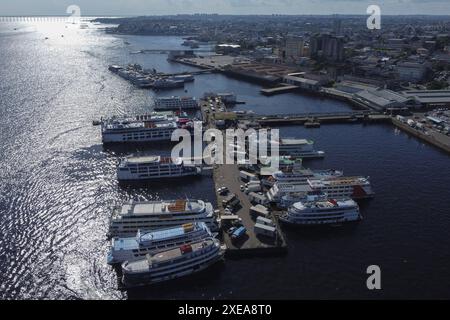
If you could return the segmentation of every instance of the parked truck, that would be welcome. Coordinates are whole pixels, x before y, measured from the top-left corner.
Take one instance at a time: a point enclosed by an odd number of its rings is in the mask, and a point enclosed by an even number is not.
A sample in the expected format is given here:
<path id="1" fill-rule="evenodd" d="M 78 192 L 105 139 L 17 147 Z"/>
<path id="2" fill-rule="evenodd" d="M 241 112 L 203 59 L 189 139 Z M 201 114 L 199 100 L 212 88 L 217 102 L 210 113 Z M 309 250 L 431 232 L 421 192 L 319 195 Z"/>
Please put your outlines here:
<path id="1" fill-rule="evenodd" d="M 232 233 L 231 238 L 233 240 L 237 240 L 241 238 L 245 235 L 247 231 L 245 227 L 241 226 Z"/>

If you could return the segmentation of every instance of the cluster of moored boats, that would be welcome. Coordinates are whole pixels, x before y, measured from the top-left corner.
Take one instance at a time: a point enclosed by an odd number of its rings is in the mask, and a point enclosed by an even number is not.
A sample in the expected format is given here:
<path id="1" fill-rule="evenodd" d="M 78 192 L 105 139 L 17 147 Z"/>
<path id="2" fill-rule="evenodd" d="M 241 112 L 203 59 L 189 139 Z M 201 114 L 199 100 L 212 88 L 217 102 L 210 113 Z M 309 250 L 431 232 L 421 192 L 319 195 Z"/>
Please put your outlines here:
<path id="1" fill-rule="evenodd" d="M 357 221 L 362 219 L 357 200 L 369 198 L 374 196 L 369 177 L 357 176 L 345 177 L 343 171 L 335 170 L 313 170 L 304 168 L 301 159 L 282 155 L 278 160 L 280 164 L 279 171 L 273 172 L 270 168 L 249 166 L 245 170 L 255 170 L 254 174 L 247 174 L 253 182 L 258 181 L 261 185 L 258 200 L 261 204 L 275 207 L 286 212 L 278 219 L 283 223 L 300 226 L 307 225 L 339 225 L 344 223 Z"/>
<path id="2" fill-rule="evenodd" d="M 111 239 L 111 246 L 108 256 L 108 263 L 112 265 L 120 265 L 122 275 L 121 282 L 127 288 L 144 285 L 148 285 L 174 279 L 201 271 L 223 259 L 224 249 L 213 232 L 218 230 L 218 220 L 211 203 L 198 200 L 182 199 L 184 200 L 168 200 L 137 202 L 131 201 L 123 205 L 114 208 L 110 222 L 108 235 Z"/>
<path id="3" fill-rule="evenodd" d="M 152 284 L 174 279 L 204 270 L 222 259 L 225 249 L 216 237 L 221 217 L 209 202 L 188 198 L 179 200 L 131 201 L 113 208 L 109 226 L 108 236 L 111 240 L 111 247 L 108 256 L 108 264 L 120 265 L 121 282 L 125 288 Z M 361 220 L 361 215 L 356 200 L 373 197 L 373 193 L 369 178 L 360 176 L 346 178 L 341 170 L 311 170 L 303 167 L 302 158 L 324 158 L 325 152 L 315 150 L 313 141 L 304 139 L 280 139 L 278 143 L 279 155 L 279 170 L 275 171 L 262 165 L 241 165 L 241 177 L 248 180 L 245 191 L 253 203 L 262 206 L 280 208 L 286 212 L 278 218 L 283 223 L 301 226 L 340 224 Z M 192 128 L 194 119 L 189 118 L 183 110 L 195 110 L 199 106 L 194 98 L 167 97 L 158 99 L 155 104 L 156 108 L 163 111 L 137 116 L 116 117 L 100 120 L 103 143 L 142 143 L 170 141 L 174 130 L 178 128 Z M 187 162 L 182 158 L 174 159 L 158 155 L 139 154 L 120 159 L 117 169 L 118 182 L 154 181 L 200 175 L 212 172 L 211 168 L 207 168 Z M 234 151 L 239 152 L 236 145 Z"/>
<path id="4" fill-rule="evenodd" d="M 192 128 L 196 118 L 189 118 L 185 110 L 199 108 L 195 98 L 187 97 L 182 98 L 178 97 L 171 97 L 169 98 L 158 98 L 155 102 L 155 108 L 161 110 L 158 112 L 153 112 L 149 114 L 134 116 L 113 117 L 108 119 L 103 119 L 100 121 L 102 136 L 102 140 L 104 144 L 113 143 L 137 143 L 160 142 L 169 142 L 174 131 L 179 128 Z"/>
<path id="5" fill-rule="evenodd" d="M 111 240 L 111 245 L 107 260 L 109 264 L 119 266 L 121 277 L 121 287 L 128 288 L 152 284 L 174 279 L 202 271 L 222 259 L 225 250 L 216 237 L 218 229 L 218 216 L 211 203 L 193 199 L 141 201 L 131 201 L 113 208 L 109 226 L 108 236 Z M 191 128 L 194 119 L 188 117 L 184 110 L 194 110 L 198 108 L 198 102 L 193 98 L 168 97 L 157 99 L 154 108 L 160 111 L 144 115 L 116 117 L 100 120 L 103 144 L 118 143 L 124 144 L 160 142 L 169 142 L 174 130 L 178 128 Z M 158 155 L 137 154 L 120 159 L 117 169 L 117 177 L 120 182 L 159 181 L 170 178 L 176 178 L 206 174 L 208 168 L 186 164 L 183 158 L 175 159 Z"/>
<path id="6" fill-rule="evenodd" d="M 141 65 L 135 64 L 130 64 L 126 66 L 110 65 L 109 70 L 114 73 L 115 73 L 124 79 L 129 81 L 133 84 L 141 88 L 149 88 L 161 90 L 168 89 L 179 88 L 183 88 L 186 82 L 191 82 L 195 80 L 194 76 L 190 74 L 168 75 L 157 73 L 156 70 L 144 70 Z"/>

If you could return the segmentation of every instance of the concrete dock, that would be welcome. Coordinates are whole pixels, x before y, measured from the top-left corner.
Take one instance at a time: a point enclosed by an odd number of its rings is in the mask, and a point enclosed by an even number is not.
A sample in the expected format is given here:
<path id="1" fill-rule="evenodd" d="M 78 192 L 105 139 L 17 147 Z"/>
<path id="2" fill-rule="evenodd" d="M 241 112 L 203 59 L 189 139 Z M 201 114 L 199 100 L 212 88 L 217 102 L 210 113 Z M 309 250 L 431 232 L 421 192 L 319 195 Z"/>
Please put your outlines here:
<path id="1" fill-rule="evenodd" d="M 429 144 L 434 146 L 447 153 L 450 154 L 450 137 L 440 134 L 435 132 L 428 135 L 421 131 L 411 127 L 407 124 L 400 121 L 394 118 L 391 118 L 392 124 L 398 128 L 404 131 Z"/>
<path id="2" fill-rule="evenodd" d="M 254 231 L 255 221 L 250 213 L 250 209 L 253 205 L 246 194 L 240 190 L 240 186 L 245 183 L 240 180 L 238 165 L 220 165 L 215 168 L 214 173 L 214 178 L 216 190 L 221 187 L 227 187 L 230 193 L 235 194 L 240 201 L 240 208 L 234 213 L 242 219 L 242 224 L 247 230 L 246 236 L 237 241 L 232 241 L 229 235 L 223 231 L 223 240 L 227 247 L 227 255 L 232 257 L 247 256 L 265 254 L 284 254 L 287 250 L 287 244 L 284 236 L 276 220 L 274 220 L 277 228 L 277 237 L 273 239 L 266 237 L 260 237 L 256 235 Z M 224 211 L 222 200 L 226 197 L 219 195 L 216 191 L 219 208 L 222 215 Z"/>
<path id="3" fill-rule="evenodd" d="M 274 239 L 263 236 L 261 237 L 256 235 L 254 230 L 256 217 L 251 216 L 250 209 L 253 205 L 246 194 L 241 189 L 241 185 L 245 184 L 240 178 L 240 172 L 237 164 L 224 164 L 214 166 L 213 178 L 214 178 L 217 201 L 221 216 L 224 215 L 224 207 L 221 201 L 226 198 L 226 195 L 220 195 L 216 190 L 222 187 L 227 187 L 230 194 L 235 194 L 240 201 L 240 204 L 234 213 L 241 219 L 242 224 L 247 230 L 246 235 L 237 241 L 232 241 L 230 237 L 226 232 L 227 229 L 224 225 L 221 233 L 223 242 L 227 245 L 227 257 L 247 257 L 255 255 L 282 254 L 287 251 L 287 246 L 285 238 L 275 217 L 273 221 L 277 229 L 277 235 Z M 215 128 L 215 115 L 211 109 L 210 102 L 203 100 L 200 103 L 202 110 L 203 119 L 206 123 L 206 128 Z M 215 109 L 220 108 L 226 110 L 226 105 L 214 102 L 213 106 Z"/>

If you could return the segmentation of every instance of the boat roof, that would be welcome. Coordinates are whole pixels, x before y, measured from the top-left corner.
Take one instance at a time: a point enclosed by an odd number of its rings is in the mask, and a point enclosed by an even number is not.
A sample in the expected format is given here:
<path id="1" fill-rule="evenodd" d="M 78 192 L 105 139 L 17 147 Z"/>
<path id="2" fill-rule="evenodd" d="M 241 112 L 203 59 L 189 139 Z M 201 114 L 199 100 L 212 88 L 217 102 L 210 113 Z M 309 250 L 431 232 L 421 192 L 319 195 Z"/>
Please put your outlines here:
<path id="1" fill-rule="evenodd" d="M 123 205 L 120 209 L 120 216 L 143 215 L 160 215 L 165 213 L 169 214 L 175 212 L 196 212 L 201 210 L 205 207 L 205 203 L 200 200 L 173 200 L 169 201 L 159 201 L 137 202 L 133 202 Z"/>
<path id="2" fill-rule="evenodd" d="M 298 184 L 292 183 L 286 182 L 288 183 L 276 183 L 277 188 L 282 191 L 291 192 L 308 192 L 312 191 L 311 186 L 310 186 L 306 184 Z"/>
<path id="3" fill-rule="evenodd" d="M 182 226 L 178 227 L 157 230 L 152 232 L 146 232 L 142 233 L 136 237 L 115 238 L 112 244 L 114 250 L 130 250 L 139 248 L 139 243 L 151 241 L 155 241 L 167 239 L 174 238 L 184 235 L 186 229 Z M 198 222 L 191 224 L 195 227 L 190 232 L 200 230 L 207 230 L 207 225 L 203 222 Z"/>
<path id="4" fill-rule="evenodd" d="M 140 241 L 142 242 L 151 241 L 155 241 L 172 238 L 178 237 L 190 232 L 199 230 L 206 229 L 206 224 L 202 222 L 200 223 L 192 224 L 190 231 L 187 225 L 174 228 L 164 229 L 154 231 L 140 234 Z"/>
<path id="5" fill-rule="evenodd" d="M 352 207 L 357 206 L 356 202 L 354 200 L 350 199 L 337 200 L 331 199 L 327 199 L 329 200 L 322 200 L 307 202 L 300 202 L 296 203 L 293 205 L 295 209 L 300 210 L 304 210 L 305 208 L 309 208 L 313 207 L 323 209 L 327 208 L 342 207 Z"/>
<path id="6" fill-rule="evenodd" d="M 356 177 L 337 177 L 333 179 L 328 180 L 326 179 L 308 179 L 309 183 L 312 187 L 334 186 L 344 185 L 365 184 L 366 184 L 370 183 L 366 177 L 358 176 Z"/>
<path id="7" fill-rule="evenodd" d="M 274 232 L 276 231 L 276 227 L 263 224 L 259 223 L 256 223 L 255 226 L 255 228 L 263 229 L 268 231 L 270 232 Z"/>
<path id="8" fill-rule="evenodd" d="M 176 159 L 175 163 L 170 157 L 166 157 L 150 155 L 144 155 L 142 156 L 134 156 L 126 158 L 126 162 L 129 164 L 150 164 L 155 163 L 168 164 L 172 163 L 179 164 L 183 163 L 181 158 Z"/>
<path id="9" fill-rule="evenodd" d="M 156 101 L 160 101 L 173 100 L 196 100 L 195 97 L 183 96 L 184 97 L 176 96 L 172 96 L 170 97 L 160 97 L 156 99 Z"/>
<path id="10" fill-rule="evenodd" d="M 273 175 L 274 178 L 283 178 L 287 177 L 291 178 L 295 176 L 309 177 L 313 177 L 315 175 L 313 171 L 309 169 L 302 169 L 298 170 L 295 170 L 291 172 L 286 172 L 282 170 L 280 171 L 275 172 Z"/>
<path id="11" fill-rule="evenodd" d="M 173 249 L 159 253 L 156 254 L 152 256 L 147 256 L 147 261 L 148 259 L 149 264 L 162 262 L 176 258 L 182 256 L 181 248 L 175 248 L 177 249 Z M 210 238 L 208 239 L 190 244 L 191 249 L 192 247 L 192 252 L 198 251 L 204 248 L 204 246 L 209 246 L 213 244 L 214 240 Z"/>
<path id="12" fill-rule="evenodd" d="M 285 138 L 282 138 L 284 139 L 280 139 L 280 144 L 283 145 L 299 145 L 308 144 L 312 144 L 315 143 L 311 140 L 305 139 Z"/>
<path id="13" fill-rule="evenodd" d="M 160 263 L 168 261 L 173 260 L 182 256 L 181 247 L 176 248 L 154 254 L 153 256 L 147 255 L 146 259 L 142 259 L 137 261 L 131 262 L 126 264 L 125 268 L 131 271 L 137 271 L 148 270 L 149 266 L 156 263 Z M 216 242 L 212 238 L 208 238 L 208 239 L 192 243 L 189 245 L 192 249 L 192 252 L 200 251 L 206 246 L 211 246 Z"/>
<path id="14" fill-rule="evenodd" d="M 138 157 L 131 157 L 127 158 L 127 162 L 130 163 L 134 164 L 135 163 L 155 163 L 160 162 L 161 157 L 159 156 L 140 156 Z"/>
<path id="15" fill-rule="evenodd" d="M 144 128 L 150 129 L 167 128 L 177 128 L 177 122 L 170 119 L 166 119 L 160 118 L 159 121 L 153 122 L 155 121 L 133 120 L 129 122 L 125 119 L 121 121 L 105 122 L 104 126 L 107 129 L 121 129 Z"/>

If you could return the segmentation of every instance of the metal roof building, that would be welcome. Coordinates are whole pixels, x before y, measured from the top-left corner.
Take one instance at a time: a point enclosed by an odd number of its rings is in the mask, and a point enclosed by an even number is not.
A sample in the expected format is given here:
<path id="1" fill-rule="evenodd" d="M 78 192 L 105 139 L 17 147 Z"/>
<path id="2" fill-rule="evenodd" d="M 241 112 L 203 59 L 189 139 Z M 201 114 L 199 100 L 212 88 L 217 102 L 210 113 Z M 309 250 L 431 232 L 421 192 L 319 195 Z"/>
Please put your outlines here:
<path id="1" fill-rule="evenodd" d="M 404 91 L 403 93 L 404 97 L 413 98 L 419 103 L 423 106 L 427 107 L 444 106 L 450 106 L 450 90 L 413 90 L 409 91 Z"/>
<path id="2" fill-rule="evenodd" d="M 385 110 L 389 108 L 402 108 L 406 107 L 407 103 L 411 99 L 393 91 L 384 89 L 378 89 L 373 89 L 363 90 L 358 92 L 354 94 L 354 99 L 358 101 L 363 103 L 373 109 L 380 110 Z"/>

